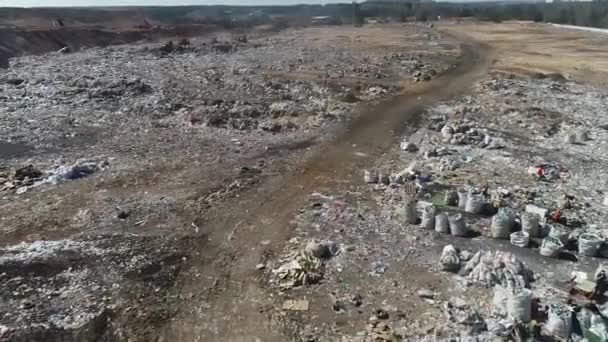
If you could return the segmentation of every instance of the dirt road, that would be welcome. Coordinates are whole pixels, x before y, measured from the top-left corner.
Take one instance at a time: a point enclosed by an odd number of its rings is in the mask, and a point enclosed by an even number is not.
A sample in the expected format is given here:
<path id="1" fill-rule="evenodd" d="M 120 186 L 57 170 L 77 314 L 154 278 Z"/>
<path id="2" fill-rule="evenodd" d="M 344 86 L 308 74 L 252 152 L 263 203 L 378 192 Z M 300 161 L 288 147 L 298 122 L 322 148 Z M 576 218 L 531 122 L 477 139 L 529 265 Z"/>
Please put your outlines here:
<path id="1" fill-rule="evenodd" d="M 432 82 L 419 86 L 379 105 L 363 108 L 362 113 L 331 141 L 320 147 L 292 174 L 281 177 L 262 187 L 263 191 L 253 194 L 226 208 L 225 215 L 209 225 L 210 243 L 191 260 L 193 269 L 182 276 L 179 292 L 193 299 L 180 317 L 169 324 L 163 332 L 166 341 L 216 341 L 282 341 L 298 335 L 297 331 L 282 331 L 271 318 L 276 302 L 260 282 L 255 265 L 268 256 L 278 252 L 290 237 L 290 221 L 309 195 L 316 191 L 346 189 L 361 182 L 362 169 L 395 143 L 395 137 L 415 126 L 419 115 L 424 106 L 465 93 L 474 82 L 486 73 L 491 63 L 491 56 L 489 48 L 463 38 L 462 53 L 459 64 Z"/>

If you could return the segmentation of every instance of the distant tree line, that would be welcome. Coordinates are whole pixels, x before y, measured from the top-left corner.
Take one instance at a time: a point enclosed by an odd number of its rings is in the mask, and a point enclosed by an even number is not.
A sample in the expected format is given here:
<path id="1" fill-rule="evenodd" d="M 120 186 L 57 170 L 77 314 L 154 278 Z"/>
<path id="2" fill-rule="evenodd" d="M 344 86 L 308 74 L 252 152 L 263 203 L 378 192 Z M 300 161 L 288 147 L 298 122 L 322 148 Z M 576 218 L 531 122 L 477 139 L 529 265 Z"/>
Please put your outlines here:
<path id="1" fill-rule="evenodd" d="M 576 1 L 555 1 L 551 3 L 520 3 L 498 2 L 462 3 L 446 3 L 436 2 L 422 3 L 393 1 L 368 1 L 362 8 L 362 15 L 369 17 L 393 17 L 398 16 L 402 22 L 413 18 L 424 21 L 436 19 L 439 15 L 443 18 L 458 18 L 473 17 L 478 19 L 499 22 L 505 20 L 526 20 L 595 27 L 608 28 L 608 0 L 586 2 Z"/>
<path id="2" fill-rule="evenodd" d="M 271 24 L 277 29 L 282 29 L 288 26 L 305 26 L 311 23 L 311 18 L 318 16 L 328 16 L 336 19 L 333 23 L 354 24 L 364 23 L 366 18 L 383 18 L 402 22 L 414 20 L 421 21 L 434 20 L 438 17 L 447 18 L 470 18 L 498 22 L 505 20 L 526 20 L 596 27 L 608 28 L 608 0 L 599 0 L 588 2 L 573 1 L 567 2 L 558 0 L 551 3 L 527 2 L 528 3 L 498 2 L 458 3 L 452 2 L 418 2 L 406 0 L 369 0 L 354 6 L 349 3 L 321 5 L 274 6 L 185 6 L 163 7 L 75 8 L 66 9 L 44 8 L 0 8 L 0 26 L 7 21 L 36 16 L 43 18 L 63 18 L 68 22 L 95 23 L 102 21 L 111 21 L 116 18 L 129 18 L 136 25 L 147 19 L 154 23 L 165 25 L 210 24 L 228 28 L 245 28 L 265 24 Z"/>

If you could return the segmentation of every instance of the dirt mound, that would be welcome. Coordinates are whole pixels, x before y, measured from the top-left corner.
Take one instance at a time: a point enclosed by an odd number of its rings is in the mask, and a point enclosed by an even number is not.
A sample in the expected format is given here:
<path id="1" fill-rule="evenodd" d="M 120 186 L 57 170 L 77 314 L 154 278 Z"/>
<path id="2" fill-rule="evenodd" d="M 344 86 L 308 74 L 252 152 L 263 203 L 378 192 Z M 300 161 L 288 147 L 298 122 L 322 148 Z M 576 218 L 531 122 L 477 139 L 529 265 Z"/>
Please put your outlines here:
<path id="1" fill-rule="evenodd" d="M 56 51 L 67 46 L 73 51 L 84 47 L 103 46 L 133 42 L 145 38 L 143 32 L 134 31 L 122 32 L 118 32 L 95 29 L 84 28 L 80 29 L 58 29 L 36 30 L 20 30 L 8 29 L 0 30 L 0 67 L 5 67 L 7 59 L 16 56 L 45 53 L 52 51 Z"/>
<path id="2" fill-rule="evenodd" d="M 56 51 L 68 46 L 67 52 L 73 52 L 85 47 L 103 47 L 113 45 L 130 43 L 143 40 L 154 41 L 168 37 L 189 37 L 206 35 L 216 32 L 220 29 L 213 25 L 182 25 L 173 27 L 157 28 L 152 31 L 132 30 L 113 30 L 87 27 L 43 29 L 0 29 L 0 68 L 9 68 L 8 59 L 12 57 L 46 53 Z"/>

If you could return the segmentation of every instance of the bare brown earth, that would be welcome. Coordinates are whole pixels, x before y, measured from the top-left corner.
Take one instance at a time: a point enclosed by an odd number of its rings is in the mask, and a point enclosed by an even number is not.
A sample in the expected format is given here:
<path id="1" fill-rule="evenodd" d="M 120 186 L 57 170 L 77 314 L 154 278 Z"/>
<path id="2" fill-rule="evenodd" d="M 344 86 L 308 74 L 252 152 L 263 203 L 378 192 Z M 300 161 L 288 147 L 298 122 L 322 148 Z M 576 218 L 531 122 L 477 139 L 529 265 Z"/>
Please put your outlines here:
<path id="1" fill-rule="evenodd" d="M 608 43 L 604 34 L 595 33 L 554 27 L 548 24 L 541 24 L 526 22 L 509 22 L 500 24 L 487 24 L 482 23 L 449 25 L 449 30 L 465 34 L 478 41 L 490 45 L 496 52 L 496 60 L 494 70 L 511 73 L 528 75 L 541 72 L 545 74 L 558 73 L 569 79 L 604 86 L 608 70 Z"/>

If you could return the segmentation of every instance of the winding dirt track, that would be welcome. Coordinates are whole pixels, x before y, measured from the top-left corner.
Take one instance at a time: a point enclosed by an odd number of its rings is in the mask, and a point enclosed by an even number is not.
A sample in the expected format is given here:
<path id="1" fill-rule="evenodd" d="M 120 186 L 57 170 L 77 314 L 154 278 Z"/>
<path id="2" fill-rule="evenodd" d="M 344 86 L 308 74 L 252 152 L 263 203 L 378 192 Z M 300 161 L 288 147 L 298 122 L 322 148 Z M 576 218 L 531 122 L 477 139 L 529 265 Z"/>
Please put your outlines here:
<path id="1" fill-rule="evenodd" d="M 194 270 L 182 278 L 178 293 L 194 298 L 188 304 L 189 308 L 181 308 L 186 314 L 166 326 L 161 333 L 164 341 L 282 341 L 289 340 L 285 333 L 273 326 L 269 316 L 273 306 L 273 300 L 260 282 L 255 266 L 266 254 L 281 251 L 284 242 L 290 238 L 291 230 L 289 223 L 296 211 L 301 208 L 309 194 L 316 191 L 323 192 L 329 189 L 334 192 L 361 182 L 362 169 L 371 164 L 375 158 L 395 144 L 397 137 L 415 126 L 425 106 L 466 93 L 471 85 L 487 73 L 492 60 L 489 48 L 460 36 L 462 54 L 459 65 L 430 82 L 378 105 L 366 107 L 345 129 L 337 134 L 335 138 L 319 148 L 311 157 L 295 168 L 296 172 L 274 179 L 265 189 L 249 195 L 206 229 L 209 236 L 209 243 L 191 261 Z M 266 240 L 271 242 L 265 245 L 260 244 Z"/>

